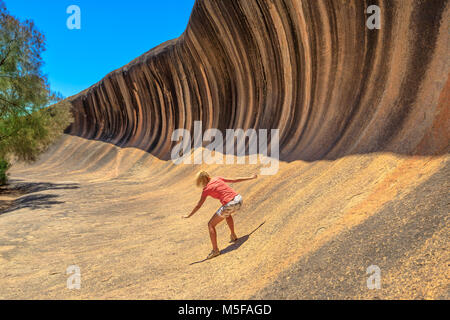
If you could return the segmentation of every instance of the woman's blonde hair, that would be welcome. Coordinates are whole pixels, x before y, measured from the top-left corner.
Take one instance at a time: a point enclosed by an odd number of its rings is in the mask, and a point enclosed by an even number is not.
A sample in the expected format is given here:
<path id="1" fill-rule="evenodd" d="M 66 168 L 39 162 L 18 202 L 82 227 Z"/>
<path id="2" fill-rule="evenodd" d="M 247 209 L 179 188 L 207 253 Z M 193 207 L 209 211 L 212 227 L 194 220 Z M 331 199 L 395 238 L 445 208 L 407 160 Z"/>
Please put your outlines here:
<path id="1" fill-rule="evenodd" d="M 204 187 L 207 185 L 211 178 L 209 174 L 205 171 L 201 171 L 196 174 L 196 185 L 199 187 Z"/>

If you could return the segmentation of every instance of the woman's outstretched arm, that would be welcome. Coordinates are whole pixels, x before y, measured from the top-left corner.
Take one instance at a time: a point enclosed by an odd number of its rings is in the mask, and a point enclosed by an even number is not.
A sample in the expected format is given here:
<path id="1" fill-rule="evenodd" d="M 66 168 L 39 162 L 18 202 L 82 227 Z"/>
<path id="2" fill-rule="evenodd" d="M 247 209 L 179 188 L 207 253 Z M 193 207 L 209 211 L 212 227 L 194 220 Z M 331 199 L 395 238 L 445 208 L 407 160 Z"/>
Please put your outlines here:
<path id="1" fill-rule="evenodd" d="M 232 179 L 230 178 L 223 178 L 224 182 L 231 183 L 235 183 L 245 181 L 252 180 L 257 178 L 257 176 L 256 174 L 250 177 L 241 177 Z"/>
<path id="2" fill-rule="evenodd" d="M 202 195 L 201 199 L 199 201 L 194 209 L 193 209 L 189 215 L 184 215 L 183 218 L 189 218 L 197 212 L 201 207 L 202 206 L 206 199 L 207 198 Z"/>

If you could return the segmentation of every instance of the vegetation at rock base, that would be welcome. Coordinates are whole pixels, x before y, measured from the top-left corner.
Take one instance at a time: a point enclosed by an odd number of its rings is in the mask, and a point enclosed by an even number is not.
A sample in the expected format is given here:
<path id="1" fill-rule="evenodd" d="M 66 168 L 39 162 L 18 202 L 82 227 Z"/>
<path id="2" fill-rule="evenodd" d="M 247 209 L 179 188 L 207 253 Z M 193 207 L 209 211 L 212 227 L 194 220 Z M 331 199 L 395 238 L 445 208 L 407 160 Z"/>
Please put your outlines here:
<path id="1" fill-rule="evenodd" d="M 70 104 L 67 100 L 62 100 L 60 95 L 50 90 L 47 77 L 42 73 L 43 60 L 41 55 L 45 48 L 45 37 L 37 29 L 32 20 L 21 21 L 9 14 L 4 2 L 0 0 L 0 185 L 7 183 L 7 171 L 10 167 L 12 161 L 21 161 L 30 162 L 35 161 L 42 152 L 59 136 L 72 120 Z"/>

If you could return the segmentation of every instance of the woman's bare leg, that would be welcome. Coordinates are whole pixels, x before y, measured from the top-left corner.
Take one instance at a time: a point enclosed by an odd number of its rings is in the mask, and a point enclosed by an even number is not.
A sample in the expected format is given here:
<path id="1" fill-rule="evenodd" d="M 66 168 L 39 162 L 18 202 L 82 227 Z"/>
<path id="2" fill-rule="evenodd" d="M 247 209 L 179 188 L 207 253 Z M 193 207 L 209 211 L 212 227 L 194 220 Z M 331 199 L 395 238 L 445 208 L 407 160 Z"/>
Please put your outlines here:
<path id="1" fill-rule="evenodd" d="M 235 233 L 234 226 L 234 222 L 232 217 L 230 214 L 230 216 L 226 218 L 226 221 L 230 230 L 231 234 L 231 237 L 234 239 L 238 238 L 237 237 Z"/>
<path id="2" fill-rule="evenodd" d="M 225 219 L 221 217 L 216 214 L 214 214 L 208 223 L 208 227 L 212 245 L 214 251 L 218 251 L 217 239 L 217 235 L 216 230 L 215 228 L 217 224 L 221 222 L 221 221 Z"/>

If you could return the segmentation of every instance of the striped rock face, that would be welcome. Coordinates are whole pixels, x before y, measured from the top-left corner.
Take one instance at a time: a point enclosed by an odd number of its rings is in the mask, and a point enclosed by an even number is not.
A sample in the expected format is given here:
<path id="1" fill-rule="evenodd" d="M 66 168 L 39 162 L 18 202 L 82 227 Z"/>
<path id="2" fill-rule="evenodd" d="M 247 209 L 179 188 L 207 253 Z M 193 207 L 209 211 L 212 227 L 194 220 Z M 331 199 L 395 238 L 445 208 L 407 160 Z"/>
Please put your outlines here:
<path id="1" fill-rule="evenodd" d="M 450 228 L 448 211 L 450 174 L 449 59 L 450 2 L 445 0 L 197 0 L 184 35 L 160 45 L 106 77 L 97 84 L 71 98 L 75 120 L 65 135 L 33 165 L 15 164 L 11 170 L 12 189 L 0 195 L 0 298 L 63 298 L 244 299 L 352 299 L 449 299 Z M 200 121 L 203 133 L 213 127 L 224 133 L 228 129 L 279 129 L 279 169 L 276 174 L 232 185 L 244 198 L 241 210 L 234 217 L 238 241 L 230 244 L 227 223 L 217 225 L 220 256 L 204 262 L 211 249 L 206 223 L 221 204 L 210 199 L 189 221 L 180 217 L 189 213 L 199 200 L 201 189 L 195 188 L 194 177 L 198 170 L 206 170 L 213 176 L 238 177 L 257 173 L 262 164 L 174 164 L 170 159 L 175 142 L 170 138 L 176 129 L 187 129 L 193 141 L 196 121 Z M 79 270 L 81 290 L 69 290 L 67 270 Z M 370 29 L 372 13 L 366 9 L 374 4 L 379 8 L 379 28 Z"/>
<path id="2" fill-rule="evenodd" d="M 233 1 L 201 0 L 196 2 L 187 29 L 180 38 L 162 44 L 105 77 L 102 81 L 72 98 L 76 121 L 67 132 L 73 135 L 109 142 L 122 147 L 136 147 L 167 160 L 174 145 L 170 138 L 175 129 L 182 128 L 192 131 L 196 120 L 201 120 L 203 129 L 216 128 L 222 131 L 235 128 L 280 129 L 280 156 L 282 160 L 303 160 L 336 159 L 344 155 L 383 151 L 405 154 L 432 154 L 448 152 L 449 130 L 448 85 L 449 61 L 449 1 L 377 1 L 380 9 L 380 29 L 369 29 L 366 25 L 371 15 L 366 12 L 373 1 L 357 1 L 239 0 Z"/>

